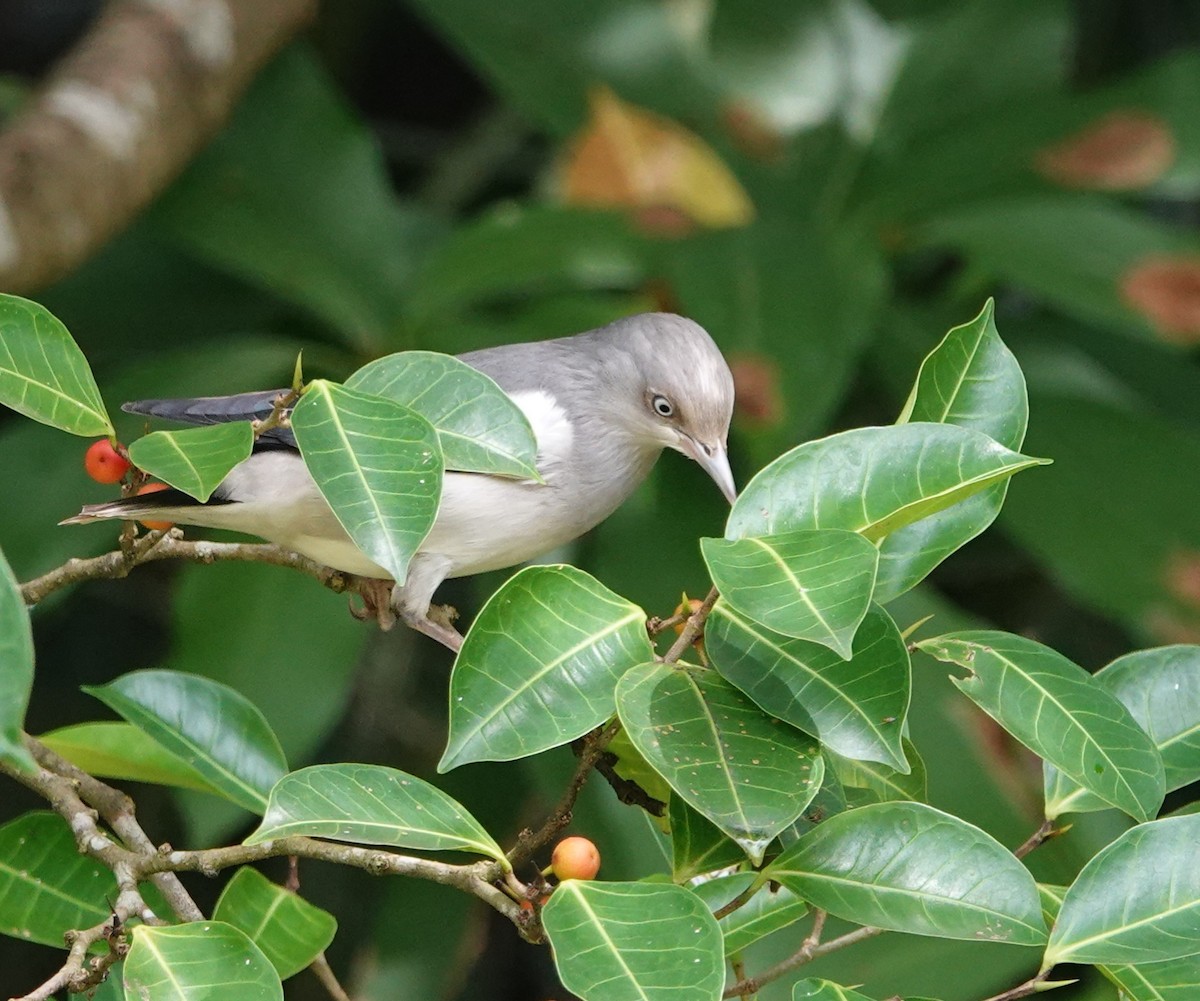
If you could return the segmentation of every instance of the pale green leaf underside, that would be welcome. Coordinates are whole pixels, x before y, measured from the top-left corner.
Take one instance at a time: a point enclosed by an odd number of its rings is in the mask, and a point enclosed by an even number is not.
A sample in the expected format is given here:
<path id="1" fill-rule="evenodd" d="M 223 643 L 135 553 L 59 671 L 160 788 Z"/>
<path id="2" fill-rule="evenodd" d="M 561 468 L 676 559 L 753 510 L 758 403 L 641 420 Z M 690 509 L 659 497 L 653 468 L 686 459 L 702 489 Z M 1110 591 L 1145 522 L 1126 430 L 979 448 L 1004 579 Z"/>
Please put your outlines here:
<path id="1" fill-rule="evenodd" d="M 613 691 L 618 680 L 629 668 L 653 658 L 653 651 L 645 629 L 645 613 L 582 571 L 563 565 L 526 567 L 511 578 L 488 601 L 472 625 L 454 665 L 450 683 L 450 723 L 447 747 L 438 768 L 440 773 L 471 761 L 516 759 L 567 743 L 606 721 L 614 711 Z"/>
<path id="2" fill-rule="evenodd" d="M 940 660 L 958 665 L 970 671 L 968 678 L 951 678 L 955 685 L 1027 747 L 1099 797 L 1144 822 L 1156 814 L 1166 791 L 1161 757 L 1146 733 L 1138 726 L 1127 709 L 1080 668 L 1053 650 L 1026 638 L 991 630 L 949 634 L 920 642 L 919 648 Z"/>
<path id="3" fill-rule="evenodd" d="M 202 502 L 207 501 L 212 493 L 233 467 L 250 455 L 254 439 L 250 422 L 240 421 L 172 431 L 155 431 L 138 439 L 129 446 L 129 456 L 134 465 Z"/>
<path id="4" fill-rule="evenodd" d="M 44 424 L 81 436 L 108 436 L 114 432 L 88 363 L 63 324 L 39 304 L 16 296 L 0 293 L 0 403 Z"/>
<path id="5" fill-rule="evenodd" d="M 770 841 L 800 815 L 819 788 L 825 767 L 814 740 L 763 712 L 713 670 L 649 663 L 630 670 L 617 686 L 617 710 L 630 740 L 680 797 L 743 847 L 753 862 L 759 863 Z"/>
<path id="6" fill-rule="evenodd" d="M 274 967 L 280 979 L 287 979 L 308 966 L 331 943 L 337 928 L 336 918 L 296 894 L 272 882 L 252 867 L 246 866 L 237 870 L 225 887 L 213 911 L 213 919 L 229 924 L 245 933 L 259 948 Z"/>
<path id="7" fill-rule="evenodd" d="M 543 922 L 564 987 L 588 1001 L 719 1001 L 724 981 L 724 961 L 720 929 L 701 899 L 681 886 L 644 883 L 566 881 L 556 888 L 543 912 Z"/>
<path id="8" fill-rule="evenodd" d="M 951 815 L 917 803 L 880 803 L 844 812 L 823 821 L 770 864 L 766 873 L 815 905 L 847 920 L 909 933 L 964 940 L 990 940 L 1037 946 L 1047 941 L 1037 890 L 1031 875 L 1011 853 L 983 831 Z"/>
<path id="9" fill-rule="evenodd" d="M 319 380 L 310 383 L 292 415 L 292 429 L 307 466 L 326 501 L 359 549 L 400 584 L 405 580 L 410 561 L 434 523 L 440 499 L 443 473 L 442 456 L 436 432 L 425 418 L 396 402 L 348 390 L 334 383 Z"/>
<path id="10" fill-rule="evenodd" d="M 426 781 L 389 767 L 361 764 L 312 765 L 283 777 L 274 788 L 260 827 L 246 839 L 246 844 L 299 835 L 356 843 L 425 850 L 465 850 L 502 860 L 505 854 L 487 832 L 462 805 Z"/>
<path id="11" fill-rule="evenodd" d="M 436 429 L 447 469 L 533 479 L 540 478 L 536 467 L 537 443 L 533 431 L 523 411 L 489 377 L 456 358 L 428 351 L 407 351 L 380 358 L 355 372 L 345 382 L 346 389 L 391 399 L 422 415 Z"/>
<path id="12" fill-rule="evenodd" d="M 44 745 L 85 771 L 97 777 L 123 779 L 197 790 L 217 794 L 215 789 L 196 770 L 131 723 L 106 721 L 72 725 L 43 734 L 38 738 Z"/>
<path id="13" fill-rule="evenodd" d="M 726 527 L 726 537 L 732 539 L 779 534 L 796 530 L 835 529 L 854 531 L 874 541 L 960 501 L 1029 467 L 1046 464 L 1048 460 L 1026 457 L 1008 449 L 978 431 L 947 424 L 911 423 L 894 426 L 859 428 L 798 446 L 760 471 L 739 495 Z"/>
<path id="14" fill-rule="evenodd" d="M 223 922 L 204 921 L 163 927 L 139 926 L 133 929 L 131 948 L 123 964 L 124 989 L 128 998 L 146 998 L 155 1001 L 197 1001 L 210 998 L 226 998 L 241 1001 L 284 1001 L 279 975 L 266 957 L 243 932 Z"/>
<path id="15" fill-rule="evenodd" d="M 702 551 L 714 582 L 729 605 L 777 633 L 826 645 L 848 661 L 851 655 L 853 637 L 870 605 L 879 557 L 878 549 L 860 534 L 843 530 L 795 531 L 779 535 L 733 540 L 702 538 Z"/>

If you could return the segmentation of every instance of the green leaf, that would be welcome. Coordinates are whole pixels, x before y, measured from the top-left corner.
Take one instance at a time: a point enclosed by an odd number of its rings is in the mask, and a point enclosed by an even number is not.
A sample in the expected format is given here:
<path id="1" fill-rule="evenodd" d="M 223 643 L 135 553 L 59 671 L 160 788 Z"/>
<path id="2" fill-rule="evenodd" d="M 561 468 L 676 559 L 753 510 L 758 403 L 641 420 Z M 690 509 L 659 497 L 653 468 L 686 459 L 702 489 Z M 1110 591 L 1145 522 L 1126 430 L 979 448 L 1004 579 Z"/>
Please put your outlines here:
<path id="1" fill-rule="evenodd" d="M 856 991 L 827 980 L 808 978 L 797 983 L 793 986 L 792 1001 L 872 1001 L 872 999 Z"/>
<path id="2" fill-rule="evenodd" d="M 993 321 L 994 303 L 989 299 L 981 313 L 971 322 L 951 329 L 941 343 L 925 358 L 898 423 L 929 422 L 961 426 L 981 432 L 1008 449 L 1018 450 L 1024 441 L 1029 409 L 1024 378 L 1016 359 L 1000 339 Z M 913 587 L 944 559 L 986 529 L 999 513 L 1007 491 L 1007 481 L 994 485 L 945 510 L 900 529 L 881 541 L 875 599 L 883 604 Z"/>
<path id="3" fill-rule="evenodd" d="M 470 761 L 518 759 L 569 742 L 608 720 L 614 712 L 614 691 L 617 681 L 629 668 L 652 659 L 654 653 L 645 628 L 645 613 L 579 569 L 562 565 L 526 567 L 511 578 L 490 598 L 470 628 L 451 674 L 449 738 L 437 771 L 444 772 Z"/>
<path id="4" fill-rule="evenodd" d="M 240 421 L 172 431 L 155 431 L 136 440 L 129 447 L 129 457 L 135 466 L 181 490 L 203 503 L 234 466 L 248 457 L 252 451 L 254 436 L 250 422 Z"/>
<path id="5" fill-rule="evenodd" d="M 95 926 L 110 916 L 108 900 L 116 899 L 116 879 L 108 868 L 79 852 L 70 829 L 59 815 L 47 812 L 26 813 L 0 827 L 0 932 L 17 938 L 61 948 L 65 931 Z"/>
<path id="6" fill-rule="evenodd" d="M 779 535 L 731 540 L 702 538 L 701 549 L 715 584 L 729 605 L 777 633 L 822 644 L 849 661 L 853 637 L 870 605 L 880 553 L 870 541 L 855 532 L 839 530 L 799 531 Z"/>
<path id="7" fill-rule="evenodd" d="M 1157 963 L 1121 964 L 1097 964 L 1098 971 L 1120 989 L 1120 1001 L 1193 1001 L 1200 986 L 1200 953 Z M 1043 913 L 1051 925 L 1057 917 L 1068 888 L 1039 884 Z"/>
<path id="8" fill-rule="evenodd" d="M 0 551 L 0 759 L 23 771 L 35 771 L 37 767 L 23 743 L 23 727 L 34 675 L 34 650 L 29 614 L 21 594 L 19 585 L 2 551 Z"/>
<path id="9" fill-rule="evenodd" d="M 809 529 L 842 529 L 857 532 L 874 541 L 948 507 L 1024 469 L 1047 464 L 1048 460 L 1026 457 L 1008 449 L 978 431 L 947 424 L 909 423 L 887 427 L 859 428 L 800 445 L 769 464 L 755 476 L 739 495 L 726 527 L 726 537 L 735 539 Z"/>
<path id="10" fill-rule="evenodd" d="M 191 767 L 222 796 L 255 813 L 261 813 L 267 803 L 267 794 L 288 768 L 277 739 L 259 710 L 234 689 L 203 677 L 164 670 L 145 670 L 129 673 L 104 686 L 85 686 L 83 690 L 94 696 Z"/>
<path id="11" fill-rule="evenodd" d="M 332 941 L 337 928 L 337 921 L 332 915 L 308 902 L 295 893 L 272 882 L 255 869 L 245 866 L 236 871 L 221 893 L 213 912 L 213 920 L 224 922 L 244 932 L 264 954 L 274 967 L 280 979 L 287 979 L 310 965 Z"/>
<path id="12" fill-rule="evenodd" d="M 1041 968 L 1046 969 L 1063 962 L 1115 964 L 1126 963 L 1157 963 L 1200 953 L 1196 930 L 1200 925 L 1200 866 L 1196 866 L 1196 852 L 1200 839 L 1200 816 L 1184 816 L 1150 822 L 1131 828 L 1091 859 L 1065 894 Z"/>
<path id="13" fill-rule="evenodd" d="M 787 886 L 814 905 L 853 922 L 911 933 L 952 939 L 1001 941 L 1025 945 L 1042 945 L 1047 939 L 1033 877 L 1009 851 L 980 829 L 926 805 L 914 803 L 880 803 L 848 811 L 826 819 L 775 860 L 766 870 L 769 877 Z"/>
<path id="14" fill-rule="evenodd" d="M 995 631 L 970 631 L 948 634 L 919 642 L 917 647 L 942 661 L 957 664 L 970 672 L 968 678 L 952 678 L 953 683 L 1019 741 L 1105 801 L 1144 821 L 1155 815 L 1163 801 L 1165 789 L 1162 760 L 1154 744 L 1121 703 L 1095 683 L 1092 676 L 1055 651 L 1026 638 Z"/>
<path id="15" fill-rule="evenodd" d="M 911 741 L 904 737 L 902 741 L 903 752 L 909 766 L 908 773 L 900 772 L 874 761 L 849 759 L 825 748 L 824 752 L 834 773 L 849 795 L 851 790 L 858 794 L 852 801 L 852 805 L 863 805 L 867 802 L 910 801 L 926 802 L 928 798 L 926 770 L 922 759 Z"/>
<path id="16" fill-rule="evenodd" d="M 123 779 L 197 790 L 220 795 L 198 771 L 132 724 L 123 722 L 94 722 L 67 726 L 42 735 L 38 739 L 46 746 L 83 770 L 97 777 Z"/>
<path id="17" fill-rule="evenodd" d="M 427 850 L 467 850 L 504 861 L 504 852 L 463 806 L 431 784 L 397 769 L 363 764 L 314 765 L 286 775 L 271 791 L 270 801 L 259 828 L 244 841 L 250 845 L 277 838 L 300 835 L 354 843 Z"/>
<path id="18" fill-rule="evenodd" d="M 407 351 L 380 358 L 357 371 L 346 380 L 346 389 L 384 397 L 410 408 L 427 419 L 436 429 L 447 469 L 541 480 L 536 465 L 538 446 L 527 417 L 512 399 L 488 376 L 455 357 L 427 351 Z"/>
<path id="19" fill-rule="evenodd" d="M 574 994 L 592 1001 L 718 1001 L 724 982 L 724 962 L 720 929 L 706 906 L 694 893 L 675 885 L 567 880 L 554 890 L 542 916 L 563 985 Z"/>
<path id="20" fill-rule="evenodd" d="M 766 936 L 794 924 L 808 912 L 807 904 L 788 889 L 778 884 L 772 884 L 761 888 L 743 905 L 719 920 L 723 935 L 725 956 L 735 955 Z M 756 873 L 740 872 L 698 883 L 692 890 L 715 912 L 747 889 L 758 878 Z"/>
<path id="21" fill-rule="evenodd" d="M 857 631 L 849 662 L 822 645 L 779 635 L 733 610 L 724 599 L 718 601 L 706 623 L 705 647 L 716 669 L 767 712 L 813 735 L 844 757 L 877 761 L 899 770 L 908 769 L 900 741 L 910 697 L 910 664 L 905 642 L 887 612 L 873 605 Z"/>
<path id="22" fill-rule="evenodd" d="M 684 883 L 697 876 L 745 861 L 745 853 L 741 847 L 679 796 L 671 796 L 669 802 L 669 816 L 672 851 L 672 878 L 679 883 Z"/>
<path id="23" fill-rule="evenodd" d="M 1149 735 L 1162 757 L 1167 793 L 1200 779 L 1200 645 L 1176 645 L 1131 653 L 1115 660 L 1093 676 L 1094 681 L 1127 708 L 1134 719 Z M 1044 767 L 1044 782 L 1047 817 L 1054 818 L 1066 813 L 1106 809 L 1109 804 L 1068 779 L 1051 764 Z"/>
<path id="24" fill-rule="evenodd" d="M 1193 955 L 1159 963 L 1112 965 L 1098 965 L 1099 971 L 1119 989 L 1120 1001 L 1192 1001 L 1200 995 L 1200 955 Z"/>
<path id="25" fill-rule="evenodd" d="M 337 518 L 359 548 L 400 583 L 404 583 L 410 561 L 436 519 L 444 470 L 436 431 L 424 418 L 398 403 L 349 390 L 323 379 L 310 383 L 292 414 L 292 428 L 307 467 Z"/>
<path id="26" fill-rule="evenodd" d="M 40 304 L 12 295 L 0 293 L 0 403 L 32 419 L 70 433 L 83 436 L 113 436 L 113 428 L 87 361 L 63 324 Z"/>
<path id="27" fill-rule="evenodd" d="M 818 748 L 812 739 L 763 712 L 713 670 L 650 663 L 629 670 L 617 686 L 617 708 L 623 725 L 634 745 L 671 785 L 674 792 L 742 846 L 757 865 L 770 841 L 800 815 L 820 787 L 824 769 Z"/>
<path id="28" fill-rule="evenodd" d="M 235 998 L 239 1001 L 283 1001 L 283 992 L 278 974 L 262 951 L 239 929 L 218 921 L 205 921 L 169 926 L 138 926 L 133 929 L 131 947 L 124 961 L 123 980 L 127 996 L 145 1001 L 199 1001 L 210 998 Z"/>

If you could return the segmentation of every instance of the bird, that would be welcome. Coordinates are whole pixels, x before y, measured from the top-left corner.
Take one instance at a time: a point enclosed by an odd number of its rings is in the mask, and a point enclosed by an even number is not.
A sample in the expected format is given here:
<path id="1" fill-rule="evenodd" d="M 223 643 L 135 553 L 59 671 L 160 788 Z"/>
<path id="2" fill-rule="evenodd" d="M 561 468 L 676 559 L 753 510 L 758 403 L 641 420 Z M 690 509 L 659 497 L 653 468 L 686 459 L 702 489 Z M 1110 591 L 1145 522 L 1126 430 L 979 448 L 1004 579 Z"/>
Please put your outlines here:
<path id="1" fill-rule="evenodd" d="M 613 513 L 644 480 L 666 447 L 697 461 L 732 505 L 737 494 L 728 456 L 728 434 L 734 406 L 734 379 L 720 350 L 703 326 L 677 314 L 654 312 L 630 316 L 574 336 L 491 347 L 456 356 L 492 379 L 525 414 L 535 435 L 540 482 L 476 473 L 446 472 L 435 522 L 410 563 L 407 579 L 390 590 L 390 606 L 406 624 L 457 650 L 463 639 L 431 603 L 443 580 L 514 566 L 536 558 L 583 535 Z M 231 470 L 205 503 L 173 489 L 86 506 L 62 524 L 149 517 L 183 524 L 238 531 L 267 540 L 341 572 L 389 583 L 391 575 L 356 547 L 331 510 L 305 466 L 290 429 L 277 428 L 257 439 L 253 453 Z M 284 389 L 225 396 L 134 401 L 123 405 L 125 411 L 194 425 L 266 417 Z"/>

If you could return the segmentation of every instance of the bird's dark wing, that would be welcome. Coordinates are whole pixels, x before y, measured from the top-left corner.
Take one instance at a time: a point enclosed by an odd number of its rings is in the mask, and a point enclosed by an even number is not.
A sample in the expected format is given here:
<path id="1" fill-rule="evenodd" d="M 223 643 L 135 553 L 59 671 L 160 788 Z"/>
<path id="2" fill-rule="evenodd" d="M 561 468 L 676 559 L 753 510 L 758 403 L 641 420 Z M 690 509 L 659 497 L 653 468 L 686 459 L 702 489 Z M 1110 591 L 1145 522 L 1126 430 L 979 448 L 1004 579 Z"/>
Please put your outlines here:
<path id="1" fill-rule="evenodd" d="M 121 408 L 126 412 L 158 417 L 186 424 L 208 425 L 245 420 L 265 419 L 272 412 L 276 398 L 290 390 L 278 389 L 215 397 L 144 400 L 124 403 Z M 256 443 L 256 447 L 295 447 L 295 437 L 289 428 L 278 428 L 265 432 Z"/>

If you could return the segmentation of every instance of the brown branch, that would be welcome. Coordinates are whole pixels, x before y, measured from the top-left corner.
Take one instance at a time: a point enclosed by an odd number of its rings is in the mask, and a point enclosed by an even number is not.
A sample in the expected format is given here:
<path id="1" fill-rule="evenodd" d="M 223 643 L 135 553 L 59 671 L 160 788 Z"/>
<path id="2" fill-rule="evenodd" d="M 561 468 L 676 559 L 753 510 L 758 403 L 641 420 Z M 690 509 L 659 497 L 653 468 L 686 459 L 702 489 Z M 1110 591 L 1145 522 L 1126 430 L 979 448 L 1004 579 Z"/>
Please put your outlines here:
<path id="1" fill-rule="evenodd" d="M 44 774 L 53 775 L 57 791 L 68 787 L 76 800 L 82 799 L 93 822 L 97 814 L 124 843 L 125 856 L 120 862 L 129 866 L 132 889 L 147 874 L 181 920 L 201 920 L 205 916 L 173 873 L 144 873 L 144 859 L 158 850 L 136 820 L 134 803 L 127 795 L 90 775 L 58 755 L 36 739 L 26 736 L 25 743 Z M 93 856 L 114 870 L 120 883 L 120 873 L 103 855 L 93 852 L 91 844 L 81 842 L 77 823 L 83 823 L 72 803 L 73 814 L 69 815 L 51 799 L 52 803 L 74 831 L 81 851 Z M 153 920 L 154 916 L 147 907 L 142 920 Z M 19 781 L 23 781 L 23 774 L 9 772 Z"/>
<path id="2" fill-rule="evenodd" d="M 49 1001 L 63 989 L 73 993 L 82 993 L 98 987 L 107 976 L 109 969 L 127 952 L 124 943 L 119 940 L 120 926 L 129 915 L 121 913 L 120 905 L 114 905 L 113 916 L 91 928 L 68 932 L 66 936 L 69 946 L 68 957 L 61 968 L 40 986 L 12 1001 Z M 89 951 L 94 944 L 105 939 L 109 942 L 109 950 L 106 954 L 88 959 Z"/>
<path id="3" fill-rule="evenodd" d="M 324 952 L 321 952 L 309 967 L 334 1001 L 351 1001 L 349 996 L 339 982 L 328 962 Z"/>
<path id="4" fill-rule="evenodd" d="M 713 918 L 719 921 L 739 909 L 747 903 L 769 882 L 765 877 L 760 875 L 744 890 L 719 908 L 713 914 Z"/>
<path id="5" fill-rule="evenodd" d="M 607 746 L 621 727 L 618 719 L 613 719 L 604 727 L 593 731 L 583 738 L 579 752 L 579 760 L 575 771 L 559 802 L 542 826 L 536 832 L 522 831 L 515 845 L 508 853 L 508 858 L 514 870 L 523 865 L 538 851 L 570 823 L 576 800 L 590 773 L 605 752 Z"/>
<path id="6" fill-rule="evenodd" d="M 1053 821 L 1046 819 L 1037 830 L 1032 833 L 1026 841 L 1013 852 L 1016 858 L 1022 859 L 1045 842 L 1064 833 L 1066 829 L 1056 829 Z"/>
<path id="7" fill-rule="evenodd" d="M 21 585 L 21 593 L 26 604 L 34 605 L 64 587 L 90 580 L 124 578 L 138 565 L 169 559 L 176 559 L 203 564 L 232 561 L 264 563 L 296 569 L 337 593 L 357 588 L 357 579 L 278 546 L 261 543 L 225 543 L 184 539 L 180 529 L 172 529 L 166 532 L 150 532 L 135 539 L 127 551 L 119 549 L 89 559 L 72 559 L 42 576 Z"/>
<path id="8" fill-rule="evenodd" d="M 984 1001 L 1015 1001 L 1046 989 L 1046 978 L 1049 971 L 1044 972 L 1020 985 L 986 999 Z M 1068 981 L 1064 983 L 1073 983 L 1076 981 Z"/>
<path id="9" fill-rule="evenodd" d="M 233 0 L 204 4 L 110 0 L 89 32 L 53 72 L 23 110 L 0 135 L 0 288 L 16 293 L 43 287 L 68 273 L 125 226 L 162 191 L 225 122 L 238 97 L 267 60 L 313 17 L 315 0 Z"/>
<path id="10" fill-rule="evenodd" d="M 699 608 L 687 618 L 683 631 L 662 659 L 663 663 L 674 663 L 683 655 L 702 634 L 704 623 L 716 602 L 719 596 L 718 590 L 713 586 Z"/>
<path id="11" fill-rule="evenodd" d="M 819 940 L 824 927 L 825 912 L 817 910 L 814 914 L 814 924 L 811 932 L 797 952 L 757 976 L 735 983 L 723 993 L 722 998 L 747 997 L 758 992 L 765 985 L 779 978 L 796 968 L 823 956 L 853 945 L 882 933 L 886 929 L 870 926 L 862 927 L 822 944 Z"/>

